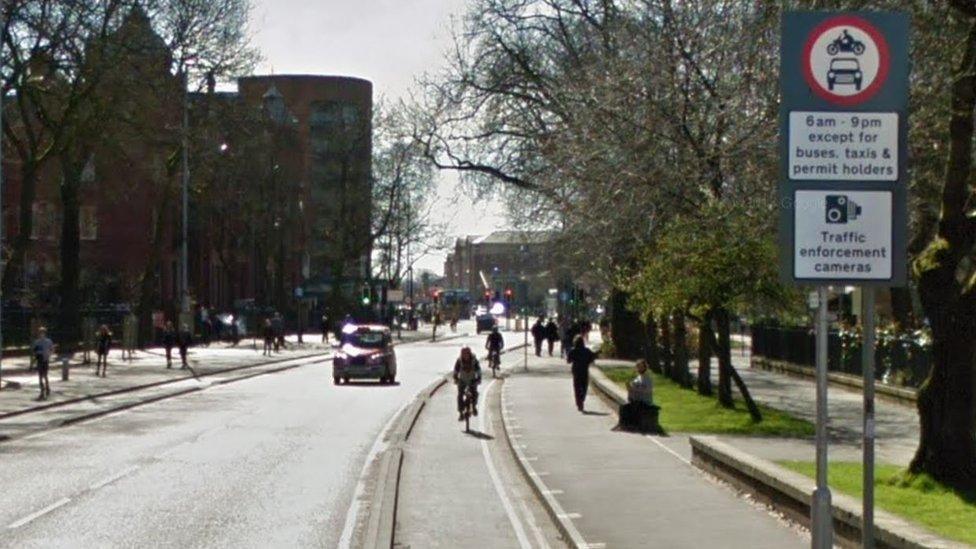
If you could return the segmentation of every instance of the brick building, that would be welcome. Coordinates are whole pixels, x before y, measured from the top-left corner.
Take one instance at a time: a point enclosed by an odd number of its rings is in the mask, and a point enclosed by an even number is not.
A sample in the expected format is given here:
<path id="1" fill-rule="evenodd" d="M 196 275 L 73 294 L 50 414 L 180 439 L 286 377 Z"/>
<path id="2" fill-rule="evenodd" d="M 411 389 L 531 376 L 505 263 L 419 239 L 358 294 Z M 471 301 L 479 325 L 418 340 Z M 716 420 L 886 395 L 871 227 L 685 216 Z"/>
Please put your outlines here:
<path id="1" fill-rule="evenodd" d="M 372 87 L 368 81 L 337 76 L 279 75 L 239 78 L 237 94 L 214 92 L 189 95 L 191 176 L 188 278 L 194 302 L 227 311 L 246 299 L 290 309 L 295 289 L 302 286 L 323 294 L 338 286 L 354 287 L 368 274 L 370 258 Z M 83 305 L 137 304 L 146 279 L 153 296 L 153 308 L 172 314 L 177 306 L 180 239 L 180 170 L 177 164 L 184 96 L 180 79 L 171 73 L 171 55 L 142 12 L 133 12 L 117 32 L 125 34 L 123 44 L 144 43 L 125 63 L 117 63 L 105 78 L 105 83 L 131 86 L 113 108 L 139 114 L 140 127 L 112 129 L 110 143 L 93 146 L 81 174 L 80 218 Z M 24 227 L 22 211 L 27 207 L 32 220 L 22 268 L 12 275 L 7 297 L 34 308 L 56 306 L 56 288 L 60 274 L 61 198 L 59 191 L 62 174 L 56 158 L 42 164 L 33 196 L 24 192 L 22 165 L 9 143 L 4 143 L 3 244 L 7 255 Z M 253 235 L 258 220 L 234 210 L 233 198 L 258 195 L 268 206 L 266 222 L 274 228 L 258 246 Z M 49 71 L 39 59 L 31 77 L 44 79 Z M 16 113 L 8 103 L 4 114 L 14 120 Z M 234 185 L 220 196 L 221 184 Z"/>

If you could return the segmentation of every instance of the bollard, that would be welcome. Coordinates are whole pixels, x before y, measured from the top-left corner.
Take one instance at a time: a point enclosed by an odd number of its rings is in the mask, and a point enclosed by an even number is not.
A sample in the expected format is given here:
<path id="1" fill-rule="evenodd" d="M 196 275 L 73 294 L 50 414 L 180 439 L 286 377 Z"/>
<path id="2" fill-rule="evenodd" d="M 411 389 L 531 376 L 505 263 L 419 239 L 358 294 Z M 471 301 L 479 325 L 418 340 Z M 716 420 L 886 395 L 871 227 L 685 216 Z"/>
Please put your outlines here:
<path id="1" fill-rule="evenodd" d="M 69 381 L 69 358 L 66 356 L 61 358 L 61 365 L 62 381 Z"/>

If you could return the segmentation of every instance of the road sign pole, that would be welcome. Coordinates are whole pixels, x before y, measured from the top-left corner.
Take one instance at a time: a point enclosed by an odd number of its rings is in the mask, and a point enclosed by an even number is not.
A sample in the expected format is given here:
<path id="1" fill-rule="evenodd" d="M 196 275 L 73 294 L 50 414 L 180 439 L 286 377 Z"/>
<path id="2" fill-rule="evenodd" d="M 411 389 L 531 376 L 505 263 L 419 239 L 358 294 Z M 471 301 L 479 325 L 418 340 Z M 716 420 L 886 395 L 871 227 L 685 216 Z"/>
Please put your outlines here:
<path id="1" fill-rule="evenodd" d="M 862 355 L 864 395 L 863 410 L 863 499 L 862 548 L 867 549 L 874 549 L 874 497 L 875 427 L 874 405 L 875 395 L 874 363 L 875 355 L 875 293 L 873 287 L 864 287 L 862 301 L 862 330 L 863 334 Z"/>
<path id="2" fill-rule="evenodd" d="M 817 417 L 816 428 L 816 489 L 813 495 L 813 504 L 811 509 L 812 535 L 812 548 L 817 549 L 832 549 L 832 527 L 831 496 L 827 480 L 827 402 L 828 314 L 828 292 L 826 286 L 819 286 L 817 290 L 818 296 L 816 330 L 816 413 Z"/>

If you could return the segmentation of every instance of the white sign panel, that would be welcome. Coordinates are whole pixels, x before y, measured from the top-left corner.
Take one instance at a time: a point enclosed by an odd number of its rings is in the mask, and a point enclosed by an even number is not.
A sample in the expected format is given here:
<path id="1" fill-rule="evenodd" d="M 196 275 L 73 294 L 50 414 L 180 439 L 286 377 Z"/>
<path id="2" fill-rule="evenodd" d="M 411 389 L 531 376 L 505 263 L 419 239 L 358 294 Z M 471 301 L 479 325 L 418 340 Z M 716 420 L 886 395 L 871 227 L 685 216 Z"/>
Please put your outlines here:
<path id="1" fill-rule="evenodd" d="M 835 279 L 839 278 L 873 280 L 887 280 L 892 278 L 892 193 L 888 191 L 799 190 L 795 192 L 794 274 L 797 279 Z"/>
<path id="2" fill-rule="evenodd" d="M 397 302 L 403 302 L 404 298 L 404 291 L 399 289 L 388 289 L 387 292 L 387 301 L 396 303 Z"/>
<path id="3" fill-rule="evenodd" d="M 789 115 L 789 179 L 796 180 L 896 181 L 898 176 L 898 113 L 792 111 Z"/>

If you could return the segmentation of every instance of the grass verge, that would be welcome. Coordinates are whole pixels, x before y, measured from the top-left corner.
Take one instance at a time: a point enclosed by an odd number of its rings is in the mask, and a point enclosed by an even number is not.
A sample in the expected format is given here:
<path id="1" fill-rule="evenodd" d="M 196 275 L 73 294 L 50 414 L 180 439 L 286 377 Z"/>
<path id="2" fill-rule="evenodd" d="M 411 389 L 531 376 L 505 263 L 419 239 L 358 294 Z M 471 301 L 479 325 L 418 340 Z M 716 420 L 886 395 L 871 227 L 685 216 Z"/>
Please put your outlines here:
<path id="1" fill-rule="evenodd" d="M 877 507 L 923 526 L 944 537 L 976 545 L 976 494 L 961 494 L 937 482 L 926 475 L 909 475 L 900 466 L 877 464 L 875 475 L 875 501 Z M 831 462 L 828 469 L 828 483 L 833 489 L 857 498 L 862 497 L 862 464 L 849 462 Z M 815 478 L 815 462 L 785 461 L 778 464 L 811 478 Z"/>
<path id="2" fill-rule="evenodd" d="M 726 434 L 792 437 L 805 437 L 814 435 L 814 425 L 807 421 L 796 418 L 784 412 L 760 405 L 763 418 L 761 422 L 753 422 L 743 403 L 737 400 L 733 409 L 720 407 L 715 397 L 705 397 L 692 390 L 686 389 L 666 377 L 652 373 L 654 384 L 653 400 L 660 408 L 660 425 L 668 432 L 685 432 L 711 434 Z M 623 386 L 635 376 L 633 368 L 627 367 L 603 368 L 604 373 L 612 380 Z"/>

